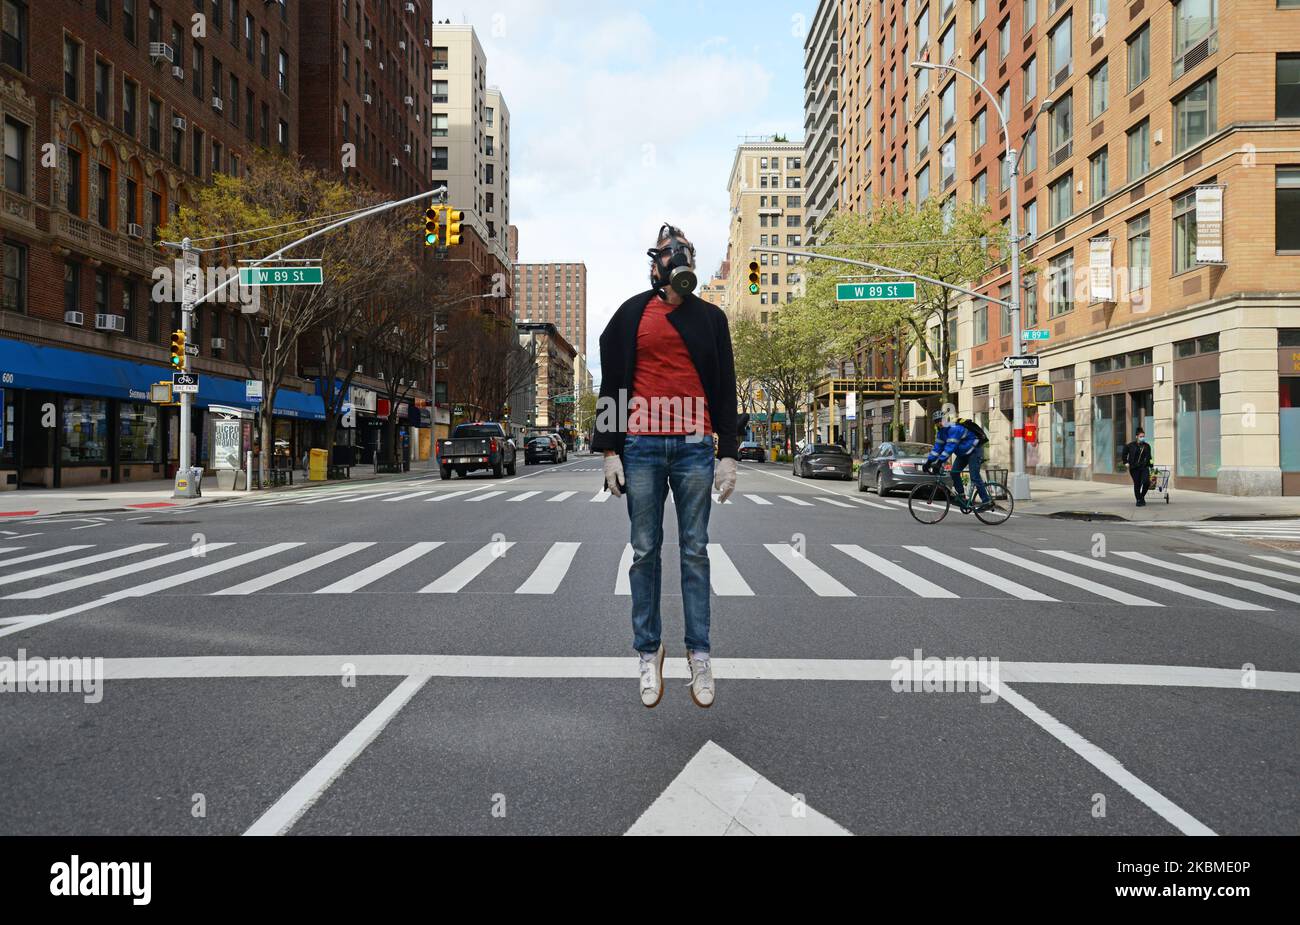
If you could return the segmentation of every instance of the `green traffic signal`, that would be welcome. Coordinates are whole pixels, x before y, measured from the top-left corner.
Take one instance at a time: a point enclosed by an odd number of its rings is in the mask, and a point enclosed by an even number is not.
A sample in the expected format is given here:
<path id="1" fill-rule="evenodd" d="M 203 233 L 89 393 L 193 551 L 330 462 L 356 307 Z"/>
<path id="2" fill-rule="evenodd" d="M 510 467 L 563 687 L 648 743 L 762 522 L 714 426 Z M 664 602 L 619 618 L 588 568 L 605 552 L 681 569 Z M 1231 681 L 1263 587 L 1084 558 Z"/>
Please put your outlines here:
<path id="1" fill-rule="evenodd" d="M 750 284 L 749 291 L 753 294 L 758 293 L 759 289 L 758 284 Z"/>

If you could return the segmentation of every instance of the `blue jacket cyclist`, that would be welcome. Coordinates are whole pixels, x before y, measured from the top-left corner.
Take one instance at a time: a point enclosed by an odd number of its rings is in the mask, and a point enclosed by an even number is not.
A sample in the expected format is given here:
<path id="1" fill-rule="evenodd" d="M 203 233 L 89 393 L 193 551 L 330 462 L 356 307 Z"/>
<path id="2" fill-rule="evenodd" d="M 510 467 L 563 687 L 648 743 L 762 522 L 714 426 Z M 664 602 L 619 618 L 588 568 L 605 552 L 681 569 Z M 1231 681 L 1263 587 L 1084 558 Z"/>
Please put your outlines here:
<path id="1" fill-rule="evenodd" d="M 957 422 L 945 422 L 945 413 L 940 409 L 932 416 L 936 426 L 936 435 L 934 445 L 926 460 L 926 467 L 935 472 L 950 455 L 953 459 L 951 478 L 964 510 L 969 503 L 965 497 L 961 479 L 961 470 L 968 469 L 970 473 L 970 480 L 984 505 L 990 504 L 990 498 L 980 471 L 983 459 L 983 447 L 977 435 Z"/>

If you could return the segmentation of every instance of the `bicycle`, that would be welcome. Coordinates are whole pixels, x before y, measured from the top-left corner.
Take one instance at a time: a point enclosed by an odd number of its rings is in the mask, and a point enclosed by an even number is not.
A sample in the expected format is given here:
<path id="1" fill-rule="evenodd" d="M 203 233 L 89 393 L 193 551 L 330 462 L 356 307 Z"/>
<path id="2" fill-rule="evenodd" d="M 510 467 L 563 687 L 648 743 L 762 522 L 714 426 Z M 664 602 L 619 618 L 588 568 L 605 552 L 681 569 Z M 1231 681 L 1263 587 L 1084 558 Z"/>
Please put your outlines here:
<path id="1" fill-rule="evenodd" d="M 911 491 L 908 503 L 909 513 L 921 524 L 936 524 L 946 517 L 951 506 L 954 491 L 945 474 L 936 474 L 932 481 L 919 483 Z M 964 497 L 959 508 L 963 514 L 973 513 L 982 523 L 992 526 L 1000 525 L 1012 515 L 1015 502 L 1003 482 L 987 481 L 985 485 L 990 500 L 986 503 L 979 501 L 977 492 L 972 489 L 972 505 L 966 506 Z"/>

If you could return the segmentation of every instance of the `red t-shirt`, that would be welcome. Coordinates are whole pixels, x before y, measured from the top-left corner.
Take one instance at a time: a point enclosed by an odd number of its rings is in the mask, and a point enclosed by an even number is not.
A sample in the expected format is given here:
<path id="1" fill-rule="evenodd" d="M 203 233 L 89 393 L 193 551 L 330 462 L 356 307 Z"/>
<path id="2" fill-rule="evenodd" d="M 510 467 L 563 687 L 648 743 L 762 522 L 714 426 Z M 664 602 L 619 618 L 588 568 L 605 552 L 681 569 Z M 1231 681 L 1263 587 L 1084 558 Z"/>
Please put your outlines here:
<path id="1" fill-rule="evenodd" d="M 675 308 L 656 295 L 650 298 L 638 327 L 636 361 L 627 432 L 631 434 L 693 434 L 708 435 L 712 433 L 704 391 L 698 374 L 682 339 L 666 316 Z"/>

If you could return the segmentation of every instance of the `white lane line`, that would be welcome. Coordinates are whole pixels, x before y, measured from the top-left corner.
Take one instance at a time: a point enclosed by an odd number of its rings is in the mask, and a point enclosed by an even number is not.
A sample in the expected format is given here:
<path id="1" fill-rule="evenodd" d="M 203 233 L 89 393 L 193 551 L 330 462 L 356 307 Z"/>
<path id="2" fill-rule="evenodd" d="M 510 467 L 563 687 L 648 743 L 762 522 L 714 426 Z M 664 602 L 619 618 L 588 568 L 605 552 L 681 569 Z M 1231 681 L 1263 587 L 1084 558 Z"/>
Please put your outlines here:
<path id="1" fill-rule="evenodd" d="M 1179 554 L 1211 565 L 1220 565 L 1227 569 L 1235 569 L 1239 572 L 1247 572 L 1257 576 L 1264 576 L 1292 583 L 1292 585 L 1300 585 L 1300 576 L 1284 572 L 1280 572 L 1276 569 L 1262 569 L 1257 565 L 1248 565 L 1244 563 L 1236 563 L 1229 559 L 1222 559 L 1218 556 L 1210 556 L 1203 552 L 1184 552 Z M 1255 558 L 1260 559 L 1261 555 Z"/>
<path id="2" fill-rule="evenodd" d="M 403 494 L 399 494 L 393 497 L 385 499 L 386 502 L 403 501 L 421 497 L 425 495 L 432 494 L 434 490 L 430 489 Z"/>
<path id="3" fill-rule="evenodd" d="M 96 523 L 87 524 L 82 526 L 70 528 L 71 531 L 74 531 L 88 529 L 96 527 L 104 526 L 106 524 L 100 522 Z"/>
<path id="4" fill-rule="evenodd" d="M 835 548 L 922 597 L 951 599 L 960 597 L 955 593 L 919 576 L 895 563 L 854 544 L 833 544 Z"/>
<path id="5" fill-rule="evenodd" d="M 195 569 L 164 577 L 145 584 L 111 593 L 106 597 L 113 599 L 140 597 L 166 590 L 235 568 L 253 561 L 259 561 L 287 550 L 301 546 L 301 541 L 279 543 L 253 550 L 249 552 Z M 209 549 L 216 544 L 209 544 Z"/>
<path id="6" fill-rule="evenodd" d="M 477 494 L 474 496 L 466 499 L 467 503 L 483 501 L 506 493 L 502 490 L 495 490 Z"/>
<path id="7" fill-rule="evenodd" d="M 19 551 L 25 548 L 25 546 L 16 546 L 12 547 L 0 547 L 0 554 L 5 554 L 10 552 Z"/>
<path id="8" fill-rule="evenodd" d="M 1088 591 L 1117 602 L 1137 606 L 1163 607 L 1161 603 L 1072 574 L 995 548 L 972 547 L 975 551 L 988 555 L 1024 570 L 1026 574 L 1038 574 Z"/>
<path id="9" fill-rule="evenodd" d="M 549 548 L 541 561 L 526 581 L 516 589 L 515 594 L 554 594 L 567 573 L 581 544 L 577 542 L 555 542 Z"/>
<path id="10" fill-rule="evenodd" d="M 0 585 L 15 583 L 61 571 L 125 556 L 168 545 L 161 542 L 141 544 L 56 563 L 5 575 L 0 578 Z"/>
<path id="11" fill-rule="evenodd" d="M 187 547 L 180 551 L 125 565 L 108 570 L 5 596 L 5 600 L 43 598 L 98 583 L 195 557 L 193 549 Z M 208 552 L 215 551 L 235 544 L 224 543 L 207 543 L 203 550 Z"/>
<path id="12" fill-rule="evenodd" d="M 935 562 L 1022 600 L 1046 602 L 1055 602 L 1057 599 L 1019 583 L 988 572 L 979 567 L 947 555 L 927 546 L 904 546 L 904 548 Z"/>
<path id="13" fill-rule="evenodd" d="M 1295 603 L 1300 603 L 1300 595 L 1287 591 L 1275 588 L 1253 580 L 1226 575 L 1173 562 L 1163 561 L 1139 552 L 1117 551 L 1113 554 L 1132 560 L 1148 564 L 1157 568 L 1195 576 L 1227 584 L 1264 595 Z"/>
<path id="14" fill-rule="evenodd" d="M 995 682 L 996 692 L 1000 698 L 1015 708 L 1049 734 L 1108 777 L 1185 835 L 1214 835 L 1215 832 L 1130 772 L 1116 759 L 1004 684 Z"/>
<path id="15" fill-rule="evenodd" d="M 360 550 L 373 546 L 374 542 L 350 542 L 269 573 L 223 589 L 213 592 L 214 595 L 247 595 L 283 582 L 328 564 Z"/>
<path id="16" fill-rule="evenodd" d="M 576 494 L 576 491 L 563 491 L 552 497 L 547 499 L 548 502 L 554 502 L 563 501 Z"/>
<path id="17" fill-rule="evenodd" d="M 372 492 L 363 493 L 356 496 L 342 499 L 339 503 L 353 503 L 368 500 L 373 500 L 397 493 L 389 489 L 388 491 Z"/>
<path id="18" fill-rule="evenodd" d="M 855 596 L 852 591 L 796 551 L 792 546 L 783 543 L 765 544 L 766 549 L 818 596 L 829 597 L 850 597 Z"/>
<path id="19" fill-rule="evenodd" d="M 1045 554 L 1103 571 L 1119 575 L 1197 599 L 1211 602 L 1234 610 L 1265 611 L 1270 608 L 1216 594 L 1212 592 L 1159 576 L 1146 573 L 1110 563 L 1102 559 L 1096 559 L 1060 550 L 1042 550 Z"/>
<path id="20" fill-rule="evenodd" d="M 38 536 L 43 535 L 43 531 L 35 532 L 19 534 L 10 537 L 10 539 L 17 539 Z M 15 547 L 18 548 L 24 548 L 22 547 Z"/>
<path id="21" fill-rule="evenodd" d="M 594 502 L 605 502 L 612 496 L 610 490 L 603 488 L 590 498 L 589 501 Z"/>
<path id="22" fill-rule="evenodd" d="M 420 589 L 420 593 L 453 593 L 459 591 L 482 572 L 493 562 L 502 557 L 514 545 L 514 541 L 497 542 L 493 541 L 483 546 L 439 578 Z"/>
<path id="23" fill-rule="evenodd" d="M 778 495 L 782 499 L 799 506 L 813 506 L 811 502 L 805 501 L 789 495 Z"/>
<path id="24" fill-rule="evenodd" d="M 395 571 L 443 544 L 443 541 L 424 541 L 415 543 L 396 553 L 374 564 L 314 592 L 318 594 L 337 593 L 351 593 L 364 587 Z"/>
<path id="25" fill-rule="evenodd" d="M 892 510 L 887 504 L 883 504 L 855 497 L 849 496 L 848 500 L 861 505 L 883 510 Z"/>
<path id="26" fill-rule="evenodd" d="M 632 545 L 628 542 L 624 548 L 617 571 L 615 590 L 616 595 L 626 596 L 630 595 L 630 569 L 634 554 Z"/>
<path id="27" fill-rule="evenodd" d="M 753 596 L 754 593 L 720 544 L 709 543 L 707 549 L 710 565 L 710 579 L 713 592 L 719 596 Z"/>
<path id="28" fill-rule="evenodd" d="M 507 499 L 508 502 L 517 502 L 526 500 L 529 498 L 540 494 L 540 490 L 532 490 L 530 491 L 526 491 Z"/>
<path id="29" fill-rule="evenodd" d="M 245 831 L 244 835 L 284 835 L 359 754 L 363 751 L 420 689 L 428 679 L 428 675 L 405 678 L 355 727 Z"/>
<path id="30" fill-rule="evenodd" d="M 834 499 L 821 495 L 816 495 L 813 499 L 842 508 L 852 509 L 852 505 L 839 500 Z"/>
<path id="31" fill-rule="evenodd" d="M 745 494 L 744 496 L 752 501 L 756 504 L 769 506 L 773 503 L 759 495 L 751 494 Z"/>
<path id="32" fill-rule="evenodd" d="M 92 548 L 94 544 L 78 544 L 44 551 L 10 559 L 0 560 L 0 567 L 7 567 L 31 561 L 35 561 L 85 549 Z"/>
<path id="33" fill-rule="evenodd" d="M 1283 564 L 1295 568 L 1300 568 L 1300 560 L 1293 560 L 1278 556 L 1268 555 L 1253 555 L 1252 557 L 1258 559 L 1271 562 L 1278 564 Z"/>

